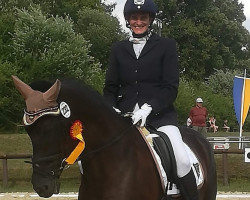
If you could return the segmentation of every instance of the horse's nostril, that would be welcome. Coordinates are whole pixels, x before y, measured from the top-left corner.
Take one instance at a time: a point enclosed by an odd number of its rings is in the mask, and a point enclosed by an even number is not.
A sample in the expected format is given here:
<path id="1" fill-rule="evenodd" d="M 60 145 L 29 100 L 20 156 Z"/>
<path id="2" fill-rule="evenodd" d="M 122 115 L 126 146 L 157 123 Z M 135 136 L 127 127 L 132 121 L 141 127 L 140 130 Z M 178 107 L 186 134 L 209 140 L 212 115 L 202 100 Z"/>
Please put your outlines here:
<path id="1" fill-rule="evenodd" d="M 44 190 L 48 190 L 48 185 L 45 185 L 43 186 Z"/>
<path id="2" fill-rule="evenodd" d="M 47 185 L 43 185 L 39 187 L 36 187 L 35 190 L 36 192 L 41 194 L 42 193 L 43 193 L 48 190 L 48 186 Z"/>
<path id="3" fill-rule="evenodd" d="M 40 197 L 47 198 L 51 197 L 53 195 L 53 191 L 51 191 L 49 190 L 49 186 L 47 185 L 41 185 L 41 186 L 34 188 L 37 193 Z"/>

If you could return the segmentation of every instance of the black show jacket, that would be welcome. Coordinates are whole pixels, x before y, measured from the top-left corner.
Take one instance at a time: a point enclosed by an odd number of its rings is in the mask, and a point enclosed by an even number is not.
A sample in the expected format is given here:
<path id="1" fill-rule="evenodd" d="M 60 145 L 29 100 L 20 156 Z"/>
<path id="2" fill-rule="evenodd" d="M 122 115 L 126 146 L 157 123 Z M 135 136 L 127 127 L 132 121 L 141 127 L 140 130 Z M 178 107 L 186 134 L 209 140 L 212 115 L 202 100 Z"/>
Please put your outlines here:
<path id="1" fill-rule="evenodd" d="M 106 74 L 105 86 L 103 91 L 105 99 L 114 107 L 118 108 L 124 113 L 133 111 L 137 102 L 140 107 L 145 103 L 147 103 L 152 106 L 152 111 L 147 119 L 147 123 L 157 127 L 165 125 L 177 125 L 177 116 L 173 104 L 177 96 L 179 81 L 179 73 L 175 40 L 163 38 L 155 34 L 153 34 L 146 43 L 138 59 L 136 57 L 133 47 L 133 43 L 127 40 L 118 42 L 113 45 L 109 61 L 109 67 Z"/>

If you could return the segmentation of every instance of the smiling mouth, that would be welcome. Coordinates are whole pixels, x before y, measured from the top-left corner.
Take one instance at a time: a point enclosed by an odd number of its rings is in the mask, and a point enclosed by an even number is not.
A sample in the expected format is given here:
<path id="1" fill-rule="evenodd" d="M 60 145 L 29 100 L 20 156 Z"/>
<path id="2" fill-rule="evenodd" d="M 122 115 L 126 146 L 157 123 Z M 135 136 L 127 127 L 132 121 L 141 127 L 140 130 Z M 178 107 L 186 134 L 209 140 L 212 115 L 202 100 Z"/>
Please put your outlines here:
<path id="1" fill-rule="evenodd" d="M 132 26 L 136 29 L 141 29 L 145 28 L 145 26 Z"/>

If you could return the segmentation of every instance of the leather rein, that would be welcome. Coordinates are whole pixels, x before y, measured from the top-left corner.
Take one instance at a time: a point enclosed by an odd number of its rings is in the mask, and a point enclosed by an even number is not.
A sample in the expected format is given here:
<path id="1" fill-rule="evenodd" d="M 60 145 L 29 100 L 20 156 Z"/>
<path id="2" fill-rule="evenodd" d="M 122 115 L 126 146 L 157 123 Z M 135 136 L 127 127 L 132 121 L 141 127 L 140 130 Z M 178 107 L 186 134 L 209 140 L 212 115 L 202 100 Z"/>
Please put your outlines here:
<path id="1" fill-rule="evenodd" d="M 110 140 L 110 141 L 98 148 L 89 152 L 84 153 L 84 151 L 78 158 L 78 160 L 84 159 L 83 158 L 91 155 L 103 150 L 104 149 L 114 144 L 120 140 L 127 132 L 131 127 L 134 127 L 134 125 L 129 125 L 131 126 L 126 127 L 126 129 L 124 129 L 124 130 L 120 132 L 120 134 Z"/>

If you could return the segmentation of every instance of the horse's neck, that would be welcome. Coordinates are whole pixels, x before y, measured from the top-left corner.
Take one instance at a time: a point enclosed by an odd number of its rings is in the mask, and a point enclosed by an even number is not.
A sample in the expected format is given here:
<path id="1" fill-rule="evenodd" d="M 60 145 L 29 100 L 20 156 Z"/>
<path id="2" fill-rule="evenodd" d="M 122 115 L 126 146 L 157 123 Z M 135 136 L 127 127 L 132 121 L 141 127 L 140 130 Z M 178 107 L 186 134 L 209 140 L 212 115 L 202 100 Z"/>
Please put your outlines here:
<path id="1" fill-rule="evenodd" d="M 121 172 L 123 172 L 127 170 L 128 165 L 136 164 L 136 162 L 131 163 L 135 158 L 137 154 L 136 152 L 138 147 L 136 145 L 135 141 L 132 141 L 134 137 L 133 135 L 135 130 L 133 130 L 129 127 L 122 127 L 123 129 L 112 128 L 114 129 L 110 131 L 116 136 L 108 137 L 111 135 L 107 135 L 103 140 L 103 143 L 99 146 L 102 147 L 100 151 L 94 153 L 88 158 L 83 162 L 83 167 L 92 178 L 96 177 L 96 179 L 100 180 L 100 177 L 105 177 L 105 179 L 109 179 L 111 172 L 117 176 L 121 176 Z M 92 149 L 93 151 L 96 149 Z M 118 171 L 115 169 L 119 169 Z"/>
<path id="2" fill-rule="evenodd" d="M 120 200 L 133 199 L 138 199 L 146 194 L 143 186 L 150 180 L 151 187 L 154 187 L 153 192 L 162 193 L 161 184 L 158 173 L 151 155 L 145 142 L 135 127 L 131 127 L 128 131 L 120 140 L 108 147 L 86 159 L 83 162 L 82 189 L 82 195 L 87 198 L 94 194 L 90 191 L 98 191 L 102 193 L 102 196 L 108 195 L 115 187 L 115 196 L 121 196 Z M 136 196 L 131 197 L 125 195 L 131 195 L 131 193 Z M 118 199 L 116 198 L 108 198 L 111 199 Z M 149 194 L 145 196 L 150 196 Z M 153 198 L 149 198 L 148 200 Z"/>

